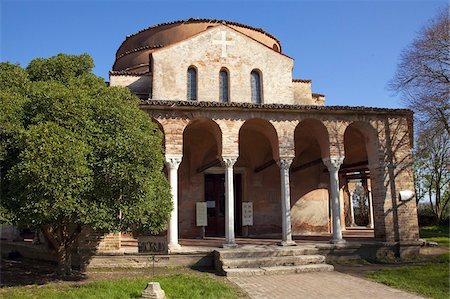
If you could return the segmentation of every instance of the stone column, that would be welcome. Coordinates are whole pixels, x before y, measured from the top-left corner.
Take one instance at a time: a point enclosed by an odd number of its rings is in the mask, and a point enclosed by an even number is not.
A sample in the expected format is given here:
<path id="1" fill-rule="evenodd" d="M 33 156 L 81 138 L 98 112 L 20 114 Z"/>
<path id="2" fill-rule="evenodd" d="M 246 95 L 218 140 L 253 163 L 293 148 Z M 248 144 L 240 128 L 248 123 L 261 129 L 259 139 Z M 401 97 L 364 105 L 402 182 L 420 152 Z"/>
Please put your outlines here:
<path id="1" fill-rule="evenodd" d="M 356 226 L 355 221 L 354 211 L 353 200 L 353 196 L 354 192 L 352 190 L 350 193 L 350 198 L 349 202 L 351 218 L 351 227 L 352 227 Z"/>
<path id="2" fill-rule="evenodd" d="M 281 245 L 283 246 L 296 245 L 292 238 L 291 217 L 290 210 L 291 212 L 290 201 L 290 177 L 289 179 L 290 166 L 292 162 L 293 158 L 281 158 L 278 164 L 280 168 L 281 180 L 281 189 L 282 223 L 282 240 Z"/>
<path id="3" fill-rule="evenodd" d="M 223 157 L 223 160 L 225 168 L 225 242 L 222 246 L 225 248 L 232 248 L 238 246 L 235 242 L 234 221 L 234 214 L 235 210 L 234 205 L 234 172 L 233 167 L 237 160 L 237 157 Z"/>
<path id="4" fill-rule="evenodd" d="M 168 247 L 169 251 L 179 249 L 180 247 L 178 240 L 178 169 L 182 159 L 182 155 L 166 155 L 166 164 L 168 169 L 169 179 L 171 190 L 173 209 L 171 213 L 168 235 L 169 239 Z"/>
<path id="5" fill-rule="evenodd" d="M 332 208 L 332 216 L 333 232 L 333 236 L 330 243 L 342 243 L 346 241 L 342 237 L 341 221 L 340 216 L 340 209 L 339 186 L 339 176 L 338 172 L 340 167 L 343 162 L 344 158 L 336 156 L 332 157 L 322 159 L 324 163 L 327 167 L 330 175 L 330 197 Z"/>
<path id="6" fill-rule="evenodd" d="M 368 202 L 369 214 L 369 220 L 368 227 L 370 228 L 374 228 L 374 218 L 373 207 L 372 194 L 370 189 L 367 189 Z"/>

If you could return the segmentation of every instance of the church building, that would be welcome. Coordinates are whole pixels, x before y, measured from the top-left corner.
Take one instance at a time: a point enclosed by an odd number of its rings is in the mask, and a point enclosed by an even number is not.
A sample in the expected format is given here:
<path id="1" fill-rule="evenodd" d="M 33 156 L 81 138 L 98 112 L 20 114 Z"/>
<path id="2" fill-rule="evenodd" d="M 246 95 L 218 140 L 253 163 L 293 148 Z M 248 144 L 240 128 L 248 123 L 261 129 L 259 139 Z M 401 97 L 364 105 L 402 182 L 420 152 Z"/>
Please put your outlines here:
<path id="1" fill-rule="evenodd" d="M 195 239 L 205 237 L 223 237 L 223 247 L 236 247 L 236 237 L 279 239 L 281 245 L 294 245 L 296 240 L 308 235 L 320 235 L 329 236 L 331 243 L 344 243 L 343 232 L 355 226 L 372 230 L 374 239 L 386 242 L 410 242 L 418 239 L 418 226 L 412 169 L 413 117 L 411 110 L 326 105 L 324 95 L 312 92 L 312 80 L 293 78 L 294 59 L 283 52 L 282 44 L 277 38 L 262 29 L 229 21 L 205 19 L 189 19 L 155 25 L 128 36 L 119 47 L 110 76 L 110 86 L 126 86 L 142 100 L 140 106 L 163 132 L 167 175 L 171 186 L 174 207 L 168 227 L 167 238 L 169 251 L 176 251 L 180 246 L 180 239 Z"/>

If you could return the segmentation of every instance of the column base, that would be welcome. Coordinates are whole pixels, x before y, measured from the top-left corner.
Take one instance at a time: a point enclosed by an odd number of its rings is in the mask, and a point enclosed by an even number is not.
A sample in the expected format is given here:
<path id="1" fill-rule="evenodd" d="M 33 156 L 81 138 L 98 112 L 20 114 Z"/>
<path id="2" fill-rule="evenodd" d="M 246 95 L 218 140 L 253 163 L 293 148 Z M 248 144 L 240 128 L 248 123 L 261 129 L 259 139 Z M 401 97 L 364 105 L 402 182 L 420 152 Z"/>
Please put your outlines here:
<path id="1" fill-rule="evenodd" d="M 238 247 L 238 244 L 234 243 L 224 243 L 223 245 L 222 243 L 222 248 L 228 249 L 229 248 L 234 248 Z"/>
<path id="2" fill-rule="evenodd" d="M 168 249 L 169 253 L 176 251 L 181 249 L 181 245 L 177 243 L 175 244 L 168 244 Z"/>
<path id="3" fill-rule="evenodd" d="M 330 243 L 338 245 L 343 244 L 347 243 L 346 242 L 346 240 L 342 239 L 332 239 L 331 238 Z"/>
<path id="4" fill-rule="evenodd" d="M 280 246 L 295 246 L 297 245 L 295 241 L 291 240 L 289 241 L 283 241 L 277 244 Z"/>

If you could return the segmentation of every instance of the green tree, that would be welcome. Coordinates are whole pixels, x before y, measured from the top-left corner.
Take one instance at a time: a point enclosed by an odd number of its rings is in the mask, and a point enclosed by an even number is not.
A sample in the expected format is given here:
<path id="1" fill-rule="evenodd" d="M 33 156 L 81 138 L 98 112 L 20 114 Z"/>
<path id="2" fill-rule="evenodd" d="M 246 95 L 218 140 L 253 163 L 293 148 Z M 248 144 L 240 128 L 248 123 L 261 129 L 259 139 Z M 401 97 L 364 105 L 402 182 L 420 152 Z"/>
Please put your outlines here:
<path id="1" fill-rule="evenodd" d="M 168 183 L 162 172 L 163 160 L 161 146 L 162 134 L 146 114 L 138 108 L 138 100 L 125 88 L 107 87 L 104 81 L 92 73 L 93 61 L 87 54 L 75 56 L 60 54 L 54 57 L 33 60 L 26 69 L 9 63 L 0 63 L 0 125 L 1 145 L 0 149 L 2 184 L 1 218 L 21 227 L 39 228 L 56 254 L 60 272 L 68 275 L 71 271 L 71 251 L 84 225 L 88 225 L 97 231 L 108 232 L 131 229 L 157 233 L 164 229 L 172 208 Z"/>

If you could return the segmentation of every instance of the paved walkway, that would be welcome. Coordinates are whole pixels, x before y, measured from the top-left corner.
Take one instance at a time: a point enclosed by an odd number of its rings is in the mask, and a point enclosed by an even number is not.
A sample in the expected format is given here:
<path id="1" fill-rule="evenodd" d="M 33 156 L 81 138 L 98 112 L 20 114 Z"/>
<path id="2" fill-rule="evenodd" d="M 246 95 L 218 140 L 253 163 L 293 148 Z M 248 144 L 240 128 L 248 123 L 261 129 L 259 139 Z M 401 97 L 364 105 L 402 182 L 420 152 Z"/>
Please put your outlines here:
<path id="1" fill-rule="evenodd" d="M 303 273 L 297 274 L 275 275 L 268 275 L 245 277 L 230 277 L 229 280 L 235 283 L 249 294 L 252 299 L 272 299 L 311 298 L 331 298 L 335 299 L 340 298 L 357 298 L 370 299 L 381 298 L 385 299 L 392 298 L 398 299 L 403 298 L 423 298 L 418 296 L 377 283 L 334 271 L 330 272 Z"/>

